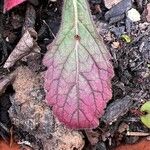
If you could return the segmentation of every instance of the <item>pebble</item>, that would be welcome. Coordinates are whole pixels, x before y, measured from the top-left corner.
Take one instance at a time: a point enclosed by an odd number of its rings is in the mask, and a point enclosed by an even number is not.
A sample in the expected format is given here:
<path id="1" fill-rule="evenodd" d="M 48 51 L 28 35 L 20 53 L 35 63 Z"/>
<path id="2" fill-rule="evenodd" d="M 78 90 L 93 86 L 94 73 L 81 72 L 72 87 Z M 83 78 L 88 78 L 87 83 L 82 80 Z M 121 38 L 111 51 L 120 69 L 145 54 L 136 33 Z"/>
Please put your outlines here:
<path id="1" fill-rule="evenodd" d="M 127 13 L 127 17 L 133 22 L 141 21 L 140 20 L 141 18 L 140 13 L 135 9 L 134 8 L 130 9 Z"/>
<path id="2" fill-rule="evenodd" d="M 109 9 L 113 7 L 113 6 L 117 4 L 122 0 L 104 0 L 105 7 Z"/>
<path id="3" fill-rule="evenodd" d="M 116 42 L 114 42 L 110 45 L 115 49 L 119 48 L 120 44 L 118 41 Z"/>
<path id="4" fill-rule="evenodd" d="M 150 22 L 150 3 L 148 4 L 147 5 L 147 15 L 146 16 L 147 22 Z"/>
<path id="5" fill-rule="evenodd" d="M 110 20 L 112 18 L 117 17 L 117 18 L 123 15 L 129 10 L 132 8 L 132 2 L 133 4 L 132 0 L 122 0 L 122 1 L 113 7 L 108 11 L 105 13 L 105 17 L 106 21 Z"/>

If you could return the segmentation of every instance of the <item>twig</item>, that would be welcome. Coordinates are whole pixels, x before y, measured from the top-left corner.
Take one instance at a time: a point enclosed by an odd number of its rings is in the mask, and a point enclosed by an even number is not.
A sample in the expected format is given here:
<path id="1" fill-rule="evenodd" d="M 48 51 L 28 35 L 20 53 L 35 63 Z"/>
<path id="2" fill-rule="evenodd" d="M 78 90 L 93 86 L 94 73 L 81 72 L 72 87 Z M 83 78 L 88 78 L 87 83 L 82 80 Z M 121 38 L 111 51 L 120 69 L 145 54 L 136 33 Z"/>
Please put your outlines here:
<path id="1" fill-rule="evenodd" d="M 46 22 L 47 21 L 43 20 L 43 23 L 46 25 L 53 36 L 55 38 L 56 38 L 55 34 L 54 34 L 49 26 Z"/>
<path id="2" fill-rule="evenodd" d="M 138 132 L 132 132 L 128 131 L 126 135 L 131 136 L 149 136 L 150 134 L 150 133 Z"/>
<path id="3" fill-rule="evenodd" d="M 13 125 L 10 129 L 10 144 L 9 144 L 11 148 L 13 144 Z"/>
<path id="4" fill-rule="evenodd" d="M 9 129 L 2 123 L 0 121 L 0 127 L 1 127 L 8 133 L 9 133 Z"/>

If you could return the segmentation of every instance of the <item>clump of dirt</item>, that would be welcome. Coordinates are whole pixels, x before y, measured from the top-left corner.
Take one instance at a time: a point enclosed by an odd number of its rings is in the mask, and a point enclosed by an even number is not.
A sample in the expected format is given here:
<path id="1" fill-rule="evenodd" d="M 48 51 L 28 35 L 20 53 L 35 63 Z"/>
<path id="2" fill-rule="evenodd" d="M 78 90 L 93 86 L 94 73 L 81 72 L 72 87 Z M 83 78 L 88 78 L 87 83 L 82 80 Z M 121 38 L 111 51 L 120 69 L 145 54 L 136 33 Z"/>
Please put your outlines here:
<path id="1" fill-rule="evenodd" d="M 29 133 L 33 136 L 35 137 L 36 141 L 41 141 L 44 150 L 47 149 L 52 149 L 50 150 L 57 149 L 68 149 L 73 150 L 74 148 L 81 149 L 83 148 L 84 144 L 81 134 L 76 131 L 72 131 L 64 127 L 57 121 L 55 119 L 50 108 L 44 103 L 44 96 L 45 94 L 43 88 L 43 82 L 42 73 L 38 74 L 32 71 L 27 67 L 18 67 L 15 72 L 16 72 L 16 77 L 12 85 L 15 92 L 15 94 L 10 98 L 12 105 L 10 109 L 9 110 L 9 115 L 13 124 L 18 128 L 19 128 Z M 28 139 L 31 143 L 30 147 L 38 147 L 38 144 L 34 141 Z M 26 137 L 25 139 L 21 139 L 23 140 L 27 140 Z"/>

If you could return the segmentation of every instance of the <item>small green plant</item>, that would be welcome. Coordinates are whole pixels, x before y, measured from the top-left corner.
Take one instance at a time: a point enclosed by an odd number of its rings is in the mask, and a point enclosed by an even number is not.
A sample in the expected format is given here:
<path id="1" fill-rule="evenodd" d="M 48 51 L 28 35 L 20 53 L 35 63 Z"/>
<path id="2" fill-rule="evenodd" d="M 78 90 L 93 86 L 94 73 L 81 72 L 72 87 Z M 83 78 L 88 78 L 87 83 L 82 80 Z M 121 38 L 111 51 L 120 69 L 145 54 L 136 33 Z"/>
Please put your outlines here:
<path id="1" fill-rule="evenodd" d="M 124 33 L 121 37 L 126 43 L 130 43 L 131 41 L 131 37 L 125 34 Z"/>
<path id="2" fill-rule="evenodd" d="M 143 104 L 140 110 L 142 111 L 140 112 L 144 112 L 147 114 L 140 116 L 142 117 L 140 117 L 143 124 L 149 128 L 150 128 L 150 101 L 147 101 L 147 102 Z"/>

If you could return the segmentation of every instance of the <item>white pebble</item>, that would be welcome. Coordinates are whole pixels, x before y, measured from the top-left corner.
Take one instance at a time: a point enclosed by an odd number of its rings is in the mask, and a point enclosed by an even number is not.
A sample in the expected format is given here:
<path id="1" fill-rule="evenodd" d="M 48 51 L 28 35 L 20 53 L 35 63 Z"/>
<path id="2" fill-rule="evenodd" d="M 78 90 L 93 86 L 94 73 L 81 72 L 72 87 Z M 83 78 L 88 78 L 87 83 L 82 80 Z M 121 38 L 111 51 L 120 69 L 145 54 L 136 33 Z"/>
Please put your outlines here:
<path id="1" fill-rule="evenodd" d="M 130 9 L 127 13 L 127 17 L 132 21 L 135 22 L 140 21 L 141 18 L 140 13 L 135 9 L 134 8 Z"/>

